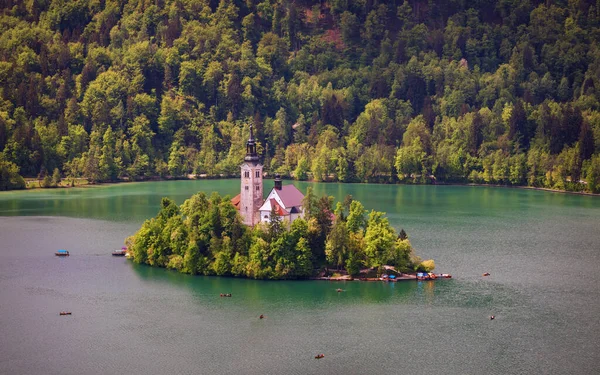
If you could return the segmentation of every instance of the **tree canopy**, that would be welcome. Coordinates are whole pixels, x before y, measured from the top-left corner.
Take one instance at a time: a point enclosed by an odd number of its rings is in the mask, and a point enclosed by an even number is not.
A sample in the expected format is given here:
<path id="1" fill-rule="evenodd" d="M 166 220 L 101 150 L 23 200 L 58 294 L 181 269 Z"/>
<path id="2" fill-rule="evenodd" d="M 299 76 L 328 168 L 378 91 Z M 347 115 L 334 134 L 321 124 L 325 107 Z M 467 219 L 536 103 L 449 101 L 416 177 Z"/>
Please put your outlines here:
<path id="1" fill-rule="evenodd" d="M 346 1 L 120 0 L 61 0 L 27 1 L 5 0 L 0 2 L 0 154 L 11 175 L 34 176 L 58 168 L 60 176 L 86 178 L 93 182 L 159 176 L 181 178 L 190 174 L 234 176 L 241 161 L 250 123 L 254 126 L 266 172 L 302 179 L 350 182 L 477 182 L 591 191 L 597 184 L 597 161 L 600 154 L 600 3 L 590 0 L 548 2 L 539 0 L 525 1 L 430 2 L 422 0 L 382 2 L 350 0 Z"/>

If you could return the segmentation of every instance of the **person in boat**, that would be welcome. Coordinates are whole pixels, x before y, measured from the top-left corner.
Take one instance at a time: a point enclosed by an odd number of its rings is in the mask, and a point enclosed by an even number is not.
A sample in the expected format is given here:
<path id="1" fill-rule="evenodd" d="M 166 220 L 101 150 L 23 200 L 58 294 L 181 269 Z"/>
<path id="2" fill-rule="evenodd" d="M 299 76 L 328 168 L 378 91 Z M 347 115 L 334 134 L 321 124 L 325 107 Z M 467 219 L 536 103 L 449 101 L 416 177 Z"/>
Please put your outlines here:
<path id="1" fill-rule="evenodd" d="M 336 290 L 338 293 L 344 291 L 340 288 L 336 289 Z"/>
<path id="2" fill-rule="evenodd" d="M 494 320 L 495 318 L 494 314 L 493 316 L 492 314 L 490 317 L 490 320 Z"/>
<path id="3" fill-rule="evenodd" d="M 490 273 L 486 272 L 482 275 L 485 276 L 490 276 Z"/>
<path id="4" fill-rule="evenodd" d="M 264 315 L 262 313 L 259 317 L 259 319 L 264 319 Z"/>
<path id="5" fill-rule="evenodd" d="M 319 359 L 324 358 L 324 354 L 319 354 L 314 357 L 317 359 Z"/>

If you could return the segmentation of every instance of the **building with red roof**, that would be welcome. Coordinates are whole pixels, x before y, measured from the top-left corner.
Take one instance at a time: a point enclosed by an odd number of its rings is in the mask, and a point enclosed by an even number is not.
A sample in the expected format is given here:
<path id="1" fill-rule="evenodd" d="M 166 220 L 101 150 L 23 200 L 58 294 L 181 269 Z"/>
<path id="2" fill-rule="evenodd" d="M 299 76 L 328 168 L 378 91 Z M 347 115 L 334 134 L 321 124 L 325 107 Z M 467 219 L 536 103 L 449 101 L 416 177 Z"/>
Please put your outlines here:
<path id="1" fill-rule="evenodd" d="M 253 226 L 260 222 L 270 222 L 271 209 L 275 208 L 275 213 L 285 222 L 289 224 L 297 218 L 303 217 L 302 202 L 305 196 L 293 185 L 283 185 L 280 176 L 276 175 L 274 186 L 267 198 L 263 200 L 263 180 L 262 171 L 263 167 L 260 161 L 257 151 L 256 142 L 254 139 L 252 126 L 250 126 L 250 136 L 247 142 L 247 154 L 241 167 L 241 192 L 230 201 L 240 213 L 243 219 L 244 225 Z"/>
<path id="2" fill-rule="evenodd" d="M 262 205 L 259 209 L 261 222 L 269 222 L 272 209 L 275 208 L 275 212 L 282 218 L 284 222 L 290 223 L 295 219 L 303 217 L 303 213 L 302 202 L 305 196 L 293 185 L 282 185 L 282 181 L 278 175 L 276 175 L 275 184 L 273 188 Z"/>

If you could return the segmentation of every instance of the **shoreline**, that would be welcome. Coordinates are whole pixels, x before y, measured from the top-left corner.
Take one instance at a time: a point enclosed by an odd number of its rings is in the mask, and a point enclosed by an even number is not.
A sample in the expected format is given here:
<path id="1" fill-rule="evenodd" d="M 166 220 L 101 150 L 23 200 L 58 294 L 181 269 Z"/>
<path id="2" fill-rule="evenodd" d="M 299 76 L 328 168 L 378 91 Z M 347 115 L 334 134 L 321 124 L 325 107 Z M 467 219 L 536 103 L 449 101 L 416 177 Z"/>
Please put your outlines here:
<path id="1" fill-rule="evenodd" d="M 332 277 L 311 277 L 307 280 L 316 281 L 352 281 L 375 282 L 391 282 L 414 281 L 432 281 L 442 279 L 450 279 L 453 277 L 449 274 L 442 274 L 428 273 L 428 276 L 423 277 L 416 274 L 403 274 L 394 278 L 360 277 L 352 277 L 347 275 Z"/>
<path id="2" fill-rule="evenodd" d="M 434 184 L 392 183 L 376 183 L 353 182 L 298 180 L 289 179 L 288 181 L 308 182 L 349 184 L 364 184 L 387 185 L 424 186 L 463 186 L 490 187 L 531 190 L 555 193 L 597 197 L 600 196 L 600 194 L 582 191 L 572 191 L 530 186 L 504 185 L 494 184 L 441 182 Z M 183 181 L 206 180 L 213 180 L 236 179 L 236 176 L 210 177 L 200 175 L 195 177 L 162 178 L 158 176 L 140 180 L 123 180 L 93 183 L 83 183 L 72 186 L 68 185 L 64 185 L 52 187 L 31 186 L 40 180 L 32 178 L 25 178 L 26 184 L 26 189 L 15 189 L 6 191 L 55 189 L 83 188 L 109 186 L 113 185 L 131 183 L 157 182 L 166 181 Z M 84 178 L 74 178 L 79 181 L 83 180 L 88 181 Z M 70 180 L 64 178 L 63 182 Z"/>
<path id="3" fill-rule="evenodd" d="M 569 194 L 587 196 L 600 196 L 600 193 L 594 193 L 582 191 L 575 191 L 561 190 L 548 188 L 528 186 L 512 185 L 485 184 L 475 183 L 447 183 L 442 183 L 431 184 L 433 186 L 464 186 L 487 187 L 493 187 L 513 189 L 533 190 L 540 191 L 555 193 Z M 413 184 L 416 185 L 424 186 L 427 184 Z M 408 185 L 407 183 L 402 185 Z"/>

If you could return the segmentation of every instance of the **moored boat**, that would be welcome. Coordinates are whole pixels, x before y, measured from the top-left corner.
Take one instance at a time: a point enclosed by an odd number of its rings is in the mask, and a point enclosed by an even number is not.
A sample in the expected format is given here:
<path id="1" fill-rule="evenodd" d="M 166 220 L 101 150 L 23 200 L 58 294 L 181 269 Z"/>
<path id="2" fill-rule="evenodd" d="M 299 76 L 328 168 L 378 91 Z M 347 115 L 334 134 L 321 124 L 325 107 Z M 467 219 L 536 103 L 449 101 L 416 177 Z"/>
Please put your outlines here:
<path id="1" fill-rule="evenodd" d="M 417 272 L 416 276 L 416 280 L 418 281 L 429 280 L 433 280 L 441 278 L 446 279 L 452 278 L 453 277 L 449 274 L 443 273 L 437 274 L 429 272 Z"/>
<path id="2" fill-rule="evenodd" d="M 72 313 L 70 312 L 63 311 L 58 314 L 62 316 L 65 315 L 72 315 Z"/>
<path id="3" fill-rule="evenodd" d="M 54 254 L 57 256 L 69 256 L 69 251 L 62 249 L 60 250 L 59 250 Z"/>
<path id="4" fill-rule="evenodd" d="M 112 252 L 112 255 L 115 256 L 125 256 L 127 253 L 127 249 L 126 247 L 122 247 L 120 250 L 116 250 Z"/>

